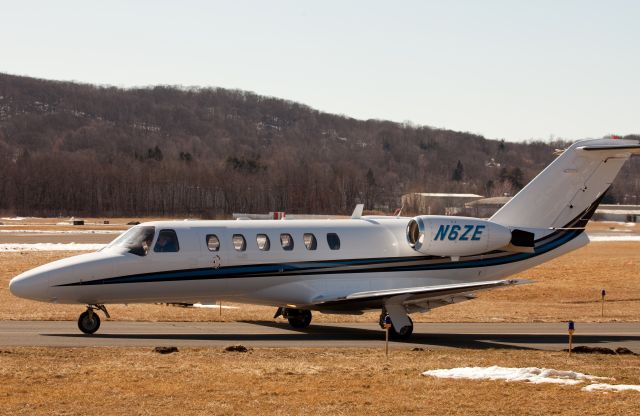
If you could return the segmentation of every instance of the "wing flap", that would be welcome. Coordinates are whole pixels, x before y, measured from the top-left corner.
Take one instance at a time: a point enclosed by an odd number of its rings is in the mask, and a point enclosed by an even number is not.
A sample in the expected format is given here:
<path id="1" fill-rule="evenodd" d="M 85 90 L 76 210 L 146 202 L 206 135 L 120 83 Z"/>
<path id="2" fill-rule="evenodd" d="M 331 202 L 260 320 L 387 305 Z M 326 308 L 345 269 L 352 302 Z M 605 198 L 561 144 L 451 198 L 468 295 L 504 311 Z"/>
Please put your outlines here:
<path id="1" fill-rule="evenodd" d="M 317 306 L 327 307 L 335 305 L 354 303 L 370 303 L 378 300 L 382 301 L 392 297 L 403 296 L 405 303 L 409 302 L 422 301 L 428 299 L 435 299 L 458 294 L 463 294 L 500 287 L 507 286 L 530 283 L 530 281 L 521 279 L 513 279 L 511 280 L 499 280 L 475 282 L 417 287 L 370 291 L 357 292 L 342 297 L 331 299 L 319 299 L 313 304 Z"/>

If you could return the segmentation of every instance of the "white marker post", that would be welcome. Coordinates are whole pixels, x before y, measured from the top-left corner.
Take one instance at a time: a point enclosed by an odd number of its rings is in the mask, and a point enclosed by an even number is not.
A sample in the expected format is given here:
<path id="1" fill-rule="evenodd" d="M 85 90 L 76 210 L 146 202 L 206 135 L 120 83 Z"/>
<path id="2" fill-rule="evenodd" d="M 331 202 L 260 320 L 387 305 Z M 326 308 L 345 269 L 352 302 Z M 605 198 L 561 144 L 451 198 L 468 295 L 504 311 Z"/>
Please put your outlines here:
<path id="1" fill-rule="evenodd" d="M 604 317 L 604 308 L 606 292 L 604 288 L 601 291 L 601 299 L 602 305 L 601 312 L 601 316 Z"/>
<path id="2" fill-rule="evenodd" d="M 389 331 L 392 325 L 391 319 L 389 315 L 387 313 L 384 318 L 384 322 L 383 326 L 385 330 L 385 353 L 387 360 L 388 358 L 388 351 L 389 335 Z"/>
<path id="3" fill-rule="evenodd" d="M 572 350 L 572 337 L 574 333 L 575 329 L 575 325 L 573 321 L 568 321 L 568 325 L 569 343 L 569 347 L 568 352 L 569 350 L 569 356 L 571 356 Z"/>

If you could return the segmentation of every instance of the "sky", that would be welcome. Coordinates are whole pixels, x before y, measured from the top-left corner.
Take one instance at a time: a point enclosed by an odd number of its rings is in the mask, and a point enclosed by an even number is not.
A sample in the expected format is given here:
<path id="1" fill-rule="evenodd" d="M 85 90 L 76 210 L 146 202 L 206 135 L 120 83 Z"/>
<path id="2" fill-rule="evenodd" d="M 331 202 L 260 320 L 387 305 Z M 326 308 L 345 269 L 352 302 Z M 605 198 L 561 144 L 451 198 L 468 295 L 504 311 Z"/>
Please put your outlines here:
<path id="1" fill-rule="evenodd" d="M 480 134 L 491 139 L 520 140 L 561 138 L 571 140 L 615 134 L 640 134 L 640 1 L 541 0 L 535 1 L 500 0 L 402 1 L 284 1 L 189 1 L 61 1 L 0 0 L 0 72 L 46 78 L 125 87 L 163 85 L 235 88 L 300 102 L 320 110 L 361 119 L 386 119 Z"/>

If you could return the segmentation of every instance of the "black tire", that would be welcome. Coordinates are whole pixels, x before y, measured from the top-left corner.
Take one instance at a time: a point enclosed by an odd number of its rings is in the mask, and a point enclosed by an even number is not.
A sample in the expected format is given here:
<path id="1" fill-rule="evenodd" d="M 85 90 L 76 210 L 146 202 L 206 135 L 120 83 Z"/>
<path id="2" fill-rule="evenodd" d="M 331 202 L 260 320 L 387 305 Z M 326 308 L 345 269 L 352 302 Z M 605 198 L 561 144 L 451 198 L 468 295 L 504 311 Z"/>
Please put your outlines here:
<path id="1" fill-rule="evenodd" d="M 389 337 L 394 340 L 399 341 L 404 341 L 408 340 L 411 336 L 413 331 L 413 323 L 410 317 L 406 316 L 409 319 L 410 325 L 402 328 L 398 333 L 393 326 L 389 329 Z"/>
<path id="2" fill-rule="evenodd" d="M 93 334 L 99 329 L 100 325 L 100 319 L 97 313 L 88 311 L 84 311 L 80 316 L 78 320 L 78 327 L 83 333 L 88 334 Z"/>
<path id="3" fill-rule="evenodd" d="M 287 317 L 290 326 L 296 329 L 304 329 L 308 327 L 311 323 L 312 317 L 311 311 L 307 310 L 300 310 L 294 315 L 290 313 Z"/>

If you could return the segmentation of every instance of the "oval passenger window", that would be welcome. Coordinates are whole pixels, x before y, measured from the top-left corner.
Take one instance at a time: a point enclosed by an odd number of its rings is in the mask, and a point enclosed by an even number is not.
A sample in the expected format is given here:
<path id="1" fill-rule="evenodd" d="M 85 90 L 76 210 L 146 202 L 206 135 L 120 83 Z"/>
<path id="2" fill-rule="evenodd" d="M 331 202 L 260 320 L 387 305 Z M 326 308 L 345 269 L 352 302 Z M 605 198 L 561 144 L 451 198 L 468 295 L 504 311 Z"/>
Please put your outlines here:
<path id="1" fill-rule="evenodd" d="M 246 249 L 246 242 L 244 236 L 240 234 L 234 234 L 233 237 L 233 245 L 235 250 L 238 251 L 245 251 Z"/>
<path id="2" fill-rule="evenodd" d="M 292 236 L 289 234 L 281 234 L 280 237 L 281 244 L 283 249 L 287 251 L 289 251 L 293 250 L 294 246 L 294 242 Z"/>
<path id="3" fill-rule="evenodd" d="M 340 239 L 338 235 L 334 233 L 328 233 L 327 236 L 327 242 L 331 250 L 339 250 L 340 248 Z"/>
<path id="4" fill-rule="evenodd" d="M 219 251 L 220 246 L 220 242 L 217 236 L 212 234 L 206 236 L 206 239 L 208 250 L 214 252 Z"/>
<path id="5" fill-rule="evenodd" d="M 270 248 L 270 242 L 269 237 L 265 234 L 257 234 L 256 239 L 257 245 L 259 250 L 264 251 L 268 251 Z"/>
<path id="6" fill-rule="evenodd" d="M 314 235 L 310 233 L 305 233 L 303 236 L 304 244 L 307 250 L 316 250 L 317 246 L 317 241 Z"/>

